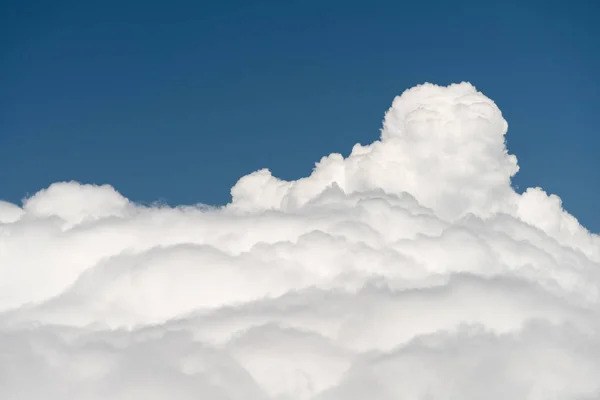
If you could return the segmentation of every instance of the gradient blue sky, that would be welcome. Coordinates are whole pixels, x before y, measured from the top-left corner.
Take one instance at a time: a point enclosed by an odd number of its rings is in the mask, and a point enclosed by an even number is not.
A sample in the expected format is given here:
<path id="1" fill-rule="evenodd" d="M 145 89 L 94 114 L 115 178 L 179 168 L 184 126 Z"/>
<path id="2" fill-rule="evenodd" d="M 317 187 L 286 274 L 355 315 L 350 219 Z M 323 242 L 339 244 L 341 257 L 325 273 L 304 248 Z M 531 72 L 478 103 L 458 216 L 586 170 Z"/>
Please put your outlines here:
<path id="1" fill-rule="evenodd" d="M 0 5 L 0 198 L 15 202 L 53 182 L 72 179 L 89 183 L 110 183 L 130 199 L 146 202 L 159 200 L 174 204 L 201 202 L 215 204 L 228 202 L 230 188 L 240 176 L 266 166 L 277 176 L 288 179 L 308 175 L 317 159 L 332 152 L 347 154 L 356 142 L 369 143 L 377 138 L 382 119 L 394 96 L 414 85 L 428 81 L 439 85 L 468 80 L 498 104 L 509 123 L 508 148 L 518 157 L 521 169 L 514 182 L 521 188 L 539 186 L 562 197 L 565 207 L 591 229 L 600 232 L 600 215 L 597 207 L 600 194 L 600 143 L 598 121 L 600 102 L 600 1 L 437 1 L 415 2 L 391 1 L 114 1 L 90 2 L 57 0 L 52 2 L 4 1 Z"/>

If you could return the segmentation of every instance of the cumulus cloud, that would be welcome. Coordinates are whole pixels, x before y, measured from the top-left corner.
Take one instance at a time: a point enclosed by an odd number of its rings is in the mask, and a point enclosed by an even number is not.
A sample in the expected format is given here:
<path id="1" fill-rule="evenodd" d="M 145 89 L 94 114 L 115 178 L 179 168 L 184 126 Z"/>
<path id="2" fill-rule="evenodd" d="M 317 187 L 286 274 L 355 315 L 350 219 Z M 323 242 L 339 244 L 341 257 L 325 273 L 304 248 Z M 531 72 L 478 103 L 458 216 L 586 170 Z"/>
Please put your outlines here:
<path id="1" fill-rule="evenodd" d="M 15 399 L 305 399 L 592 399 L 600 397 L 600 237 L 587 231 L 561 204 L 560 198 L 533 187 L 518 195 L 509 184 L 518 170 L 517 160 L 504 146 L 508 126 L 496 104 L 466 82 L 446 87 L 426 84 L 409 89 L 395 99 L 385 116 L 380 138 L 367 146 L 356 144 L 347 158 L 335 153 L 320 159 L 310 176 L 294 181 L 278 180 L 266 168 L 243 177 L 231 189 L 232 201 L 224 207 L 173 207 L 136 205 L 110 187 L 58 182 L 25 200 L 21 206 L 0 201 L 0 398 Z"/>

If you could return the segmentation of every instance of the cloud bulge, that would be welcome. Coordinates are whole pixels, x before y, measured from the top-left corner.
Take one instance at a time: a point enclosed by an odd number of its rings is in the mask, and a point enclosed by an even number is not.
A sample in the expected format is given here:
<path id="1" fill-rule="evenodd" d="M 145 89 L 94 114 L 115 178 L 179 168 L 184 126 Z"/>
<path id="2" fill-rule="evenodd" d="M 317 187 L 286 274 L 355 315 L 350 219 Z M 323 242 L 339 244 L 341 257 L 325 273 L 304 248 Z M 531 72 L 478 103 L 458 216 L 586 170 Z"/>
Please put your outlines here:
<path id="1" fill-rule="evenodd" d="M 379 139 L 367 146 L 356 144 L 347 158 L 335 153 L 320 159 L 310 176 L 294 181 L 278 180 L 266 168 L 243 177 L 231 188 L 232 202 L 222 207 L 180 206 L 144 206 L 128 200 L 110 186 L 83 185 L 76 182 L 58 182 L 16 205 L 0 201 L 0 397 L 14 399 L 197 399 L 482 399 L 587 399 L 600 398 L 600 322 L 599 307 L 600 236 L 591 233 L 563 208 L 560 198 L 533 187 L 518 195 L 509 184 L 520 167 L 504 145 L 508 126 L 496 104 L 467 82 L 445 86 L 421 84 L 396 97 L 386 114 Z"/>

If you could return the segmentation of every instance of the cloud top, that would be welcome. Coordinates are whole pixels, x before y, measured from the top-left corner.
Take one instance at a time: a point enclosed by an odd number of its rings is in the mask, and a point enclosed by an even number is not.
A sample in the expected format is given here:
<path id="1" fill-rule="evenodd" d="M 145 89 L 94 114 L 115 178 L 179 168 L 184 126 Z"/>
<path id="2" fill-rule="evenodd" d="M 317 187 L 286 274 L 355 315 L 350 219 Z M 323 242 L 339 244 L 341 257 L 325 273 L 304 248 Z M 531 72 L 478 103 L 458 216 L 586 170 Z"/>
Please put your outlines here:
<path id="1" fill-rule="evenodd" d="M 380 140 L 368 146 L 356 145 L 347 159 L 336 153 L 323 158 L 316 166 L 311 176 L 294 182 L 286 182 L 275 178 L 265 169 L 242 178 L 232 190 L 233 206 L 248 209 L 288 209 L 303 206 L 332 184 L 348 193 L 382 190 L 391 194 L 409 193 L 425 206 L 448 218 L 456 218 L 470 212 L 485 214 L 497 211 L 511 196 L 510 179 L 518 170 L 516 157 L 507 153 L 504 136 L 507 130 L 507 124 L 495 103 L 466 82 L 445 87 L 428 84 L 414 87 L 395 99 L 386 114 Z"/>

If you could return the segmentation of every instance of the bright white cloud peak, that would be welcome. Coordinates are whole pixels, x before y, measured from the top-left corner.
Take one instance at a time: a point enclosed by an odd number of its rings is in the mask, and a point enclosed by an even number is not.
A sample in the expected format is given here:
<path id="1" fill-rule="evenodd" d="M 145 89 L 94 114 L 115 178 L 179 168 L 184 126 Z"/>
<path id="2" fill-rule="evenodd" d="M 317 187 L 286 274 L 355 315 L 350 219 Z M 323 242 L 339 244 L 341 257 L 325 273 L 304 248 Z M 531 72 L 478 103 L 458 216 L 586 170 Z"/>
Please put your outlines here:
<path id="1" fill-rule="evenodd" d="M 537 188 L 516 194 L 509 181 L 518 170 L 516 158 L 505 150 L 506 123 L 496 105 L 467 82 L 443 87 L 427 84 L 410 89 L 395 99 L 386 115 L 380 139 L 369 146 L 356 145 L 347 159 L 336 153 L 323 158 L 308 178 L 282 182 L 265 169 L 245 176 L 232 188 L 232 202 L 224 207 L 147 207 L 132 203 L 110 187 L 58 182 L 23 202 L 22 207 L 0 201 L 0 398 L 5 399 L 360 399 L 600 399 L 600 237 L 590 233 L 562 208 L 560 199 Z"/>

